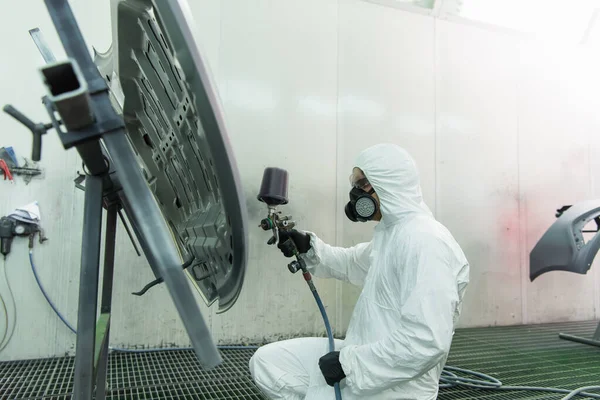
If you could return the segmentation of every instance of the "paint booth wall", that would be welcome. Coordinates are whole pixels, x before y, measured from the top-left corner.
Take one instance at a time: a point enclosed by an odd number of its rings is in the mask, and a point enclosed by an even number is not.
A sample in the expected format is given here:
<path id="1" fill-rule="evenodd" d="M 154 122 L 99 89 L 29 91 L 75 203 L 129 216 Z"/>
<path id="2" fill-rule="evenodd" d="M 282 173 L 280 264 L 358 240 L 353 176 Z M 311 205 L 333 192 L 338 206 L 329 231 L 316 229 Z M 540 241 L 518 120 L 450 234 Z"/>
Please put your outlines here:
<path id="1" fill-rule="evenodd" d="M 554 218 L 555 208 L 597 196 L 600 166 L 593 156 L 599 148 L 597 106 L 600 102 L 599 61 L 592 49 L 558 46 L 463 22 L 442 20 L 354 0 L 311 0 L 296 2 L 191 0 L 196 33 L 216 79 L 244 187 L 250 219 L 250 256 L 244 288 L 236 305 L 228 313 L 217 315 L 214 308 L 201 308 L 218 344 L 252 343 L 325 333 L 318 310 L 303 280 L 287 271 L 285 258 L 265 243 L 269 236 L 257 227 L 265 211 L 255 198 L 265 166 L 285 167 L 290 173 L 290 204 L 286 208 L 304 229 L 312 230 L 330 243 L 348 246 L 369 238 L 373 225 L 353 224 L 346 220 L 343 211 L 353 159 L 362 148 L 385 140 L 403 145 L 413 154 L 420 168 L 425 199 L 437 216 L 454 233 L 471 263 L 471 283 L 465 299 L 461 327 L 594 319 L 600 317 L 600 272 L 593 266 L 588 276 L 551 272 L 530 283 L 528 277 L 528 253 Z M 40 204 L 43 224 L 50 240 L 33 251 L 41 281 L 67 319 L 76 324 L 83 194 L 72 185 L 81 163 L 75 151 L 64 152 L 55 134 L 45 137 L 42 163 L 44 178 L 25 185 L 18 177 L 15 185 L 0 181 L 0 210 L 4 213 L 36 199 Z M 112 346 L 162 346 L 187 345 L 189 341 L 165 287 L 157 287 L 140 299 L 129 294 L 154 278 L 145 260 L 136 256 L 123 229 L 119 227 L 113 303 Z M 14 2 L 0 14 L 2 45 L 0 104 L 12 103 L 36 121 L 47 120 L 39 100 L 44 91 L 36 70 L 42 61 L 26 30 L 39 26 L 59 58 L 64 54 L 42 3 Z M 75 337 L 50 310 L 36 285 L 28 263 L 26 240 L 16 240 L 5 266 L 17 308 L 15 333 L 0 360 L 50 356 L 73 352 Z M 109 7 L 102 1 L 71 0 L 89 46 L 104 51 L 110 45 Z M 360 290 L 334 281 L 316 280 L 335 330 L 343 335 Z M 12 145 L 20 156 L 30 152 L 30 134 L 8 117 L 0 116 L 0 146 Z M 8 299 L 4 278 L 0 273 L 0 294 Z M 9 325 L 14 315 L 9 307 Z"/>

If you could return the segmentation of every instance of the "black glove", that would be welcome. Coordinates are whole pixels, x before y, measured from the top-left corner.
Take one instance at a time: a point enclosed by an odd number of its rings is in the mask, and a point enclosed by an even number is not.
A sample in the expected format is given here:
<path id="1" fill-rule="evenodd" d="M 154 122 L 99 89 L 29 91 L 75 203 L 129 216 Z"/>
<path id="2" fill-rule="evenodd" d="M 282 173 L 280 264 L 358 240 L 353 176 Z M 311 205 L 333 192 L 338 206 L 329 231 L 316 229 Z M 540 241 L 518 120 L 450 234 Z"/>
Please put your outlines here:
<path id="1" fill-rule="evenodd" d="M 301 231 L 293 230 L 289 231 L 279 230 L 279 240 L 278 247 L 286 257 L 293 257 L 295 248 L 301 254 L 307 253 L 311 247 L 309 234 Z M 292 240 L 289 243 L 288 240 Z"/>
<path id="2" fill-rule="evenodd" d="M 319 359 L 319 366 L 326 381 L 329 386 L 334 386 L 334 384 L 339 382 L 346 377 L 345 373 L 339 360 L 340 351 L 335 351 L 327 354 Z"/>

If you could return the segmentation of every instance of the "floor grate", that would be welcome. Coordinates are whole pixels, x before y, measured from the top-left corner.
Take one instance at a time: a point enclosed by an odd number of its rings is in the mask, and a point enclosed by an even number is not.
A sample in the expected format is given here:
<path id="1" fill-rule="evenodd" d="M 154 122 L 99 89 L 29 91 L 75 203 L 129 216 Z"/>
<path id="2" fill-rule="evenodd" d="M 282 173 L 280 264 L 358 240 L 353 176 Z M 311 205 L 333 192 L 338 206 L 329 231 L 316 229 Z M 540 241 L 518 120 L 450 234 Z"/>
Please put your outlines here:
<path id="1" fill-rule="evenodd" d="M 592 338 L 598 322 L 585 322 L 525 326 L 463 329 L 456 332 L 447 364 L 453 366 L 485 373 L 502 381 L 504 385 L 519 386 L 533 386 L 552 387 L 571 390 L 583 386 L 600 385 L 600 348 L 565 341 L 558 338 L 558 332 L 568 333 L 588 338 Z M 465 388 L 440 389 L 439 400 L 463 400 L 490 399 L 499 400 L 528 399 L 549 400 L 560 399 L 566 395 L 543 392 L 477 390 Z M 585 397 L 575 397 L 580 400 Z"/>
<path id="2" fill-rule="evenodd" d="M 561 340 L 557 337 L 558 331 L 588 337 L 593 336 L 597 322 L 581 322 L 530 326 L 463 329 L 456 332 L 448 361 L 448 365 L 486 373 L 510 385 L 549 386 L 570 389 L 582 386 L 600 385 L 600 348 L 596 348 Z M 253 383 L 248 368 L 248 362 L 254 350 L 220 350 L 224 360 L 222 365 L 211 371 L 204 371 L 200 367 L 193 352 L 189 350 L 178 351 L 131 353 L 111 353 L 109 360 L 109 371 L 107 381 L 107 400 L 142 399 L 204 399 L 245 400 L 264 399 Z M 72 357 L 4 362 L 0 363 L 0 399 L 71 400 L 74 361 Z M 482 399 L 505 400 L 518 399 L 559 400 L 563 395 L 538 392 L 503 391 L 496 392 L 456 388 L 440 390 L 439 400 L 469 400 Z"/>
<path id="3" fill-rule="evenodd" d="M 226 400 L 249 399 L 264 399 L 252 381 L 248 368 L 248 363 L 255 350 L 221 350 L 224 364 L 210 371 L 202 370 L 192 350 L 133 353 L 112 353 L 109 358 L 109 368 L 107 380 L 107 400 L 144 399 L 221 399 Z M 18 361 L 0 363 L 0 399 L 30 399 L 49 400 L 70 399 L 73 387 L 74 357 L 69 357 Z"/>

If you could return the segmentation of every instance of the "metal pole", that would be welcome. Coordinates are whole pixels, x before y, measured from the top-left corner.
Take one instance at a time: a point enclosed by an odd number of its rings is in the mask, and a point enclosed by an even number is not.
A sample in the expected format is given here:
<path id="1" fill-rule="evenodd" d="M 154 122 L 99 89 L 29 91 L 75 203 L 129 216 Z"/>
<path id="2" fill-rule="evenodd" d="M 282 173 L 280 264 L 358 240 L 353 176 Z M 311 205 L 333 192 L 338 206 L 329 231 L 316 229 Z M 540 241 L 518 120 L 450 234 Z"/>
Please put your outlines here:
<path id="1" fill-rule="evenodd" d="M 102 204 L 103 192 L 102 178 L 95 176 L 87 176 L 85 186 L 85 197 L 81 261 L 77 334 L 74 385 L 74 400 L 91 400 L 93 393 L 96 317 L 101 241 Z"/>
<path id="2" fill-rule="evenodd" d="M 105 400 L 106 392 L 106 381 L 108 366 L 109 343 L 110 325 L 110 318 L 107 323 L 105 336 L 104 340 L 101 345 L 98 362 L 98 366 L 96 378 L 96 393 L 95 400 Z"/>
<path id="3" fill-rule="evenodd" d="M 588 345 L 598 347 L 600 347 L 600 341 L 591 339 L 587 339 L 572 335 L 559 333 L 559 336 L 561 339 L 574 342 Z"/>
<path id="4" fill-rule="evenodd" d="M 106 224 L 104 255 L 104 267 L 102 288 L 101 309 L 101 314 L 108 317 L 106 321 L 106 329 L 101 342 L 96 344 L 101 346 L 97 365 L 96 384 L 96 400 L 105 400 L 106 380 L 108 365 L 108 354 L 110 337 L 111 311 L 114 264 L 115 258 L 115 251 L 117 224 L 117 216 L 120 207 L 118 203 L 112 203 L 108 208 Z"/>
<path id="5" fill-rule="evenodd" d="M 118 214 L 122 223 L 131 242 L 138 257 L 141 257 L 141 254 L 134 239 L 133 233 L 132 233 L 126 220 L 121 210 L 120 211 L 119 209 Z"/>
<path id="6" fill-rule="evenodd" d="M 110 313 L 111 311 L 113 276 L 115 256 L 115 250 L 117 226 L 117 219 L 119 207 L 119 204 L 113 203 L 108 207 L 105 238 L 104 261 L 104 268 L 101 305 L 101 313 Z"/>
<path id="7" fill-rule="evenodd" d="M 593 340 L 600 341 L 600 323 L 599 323 L 596 329 L 595 333 L 593 337 Z"/>
<path id="8" fill-rule="evenodd" d="M 35 28 L 30 30 L 29 31 L 30 35 L 36 45 L 46 64 L 52 63 L 56 61 L 56 58 L 51 50 L 47 44 L 44 37 L 41 32 L 39 28 Z"/>

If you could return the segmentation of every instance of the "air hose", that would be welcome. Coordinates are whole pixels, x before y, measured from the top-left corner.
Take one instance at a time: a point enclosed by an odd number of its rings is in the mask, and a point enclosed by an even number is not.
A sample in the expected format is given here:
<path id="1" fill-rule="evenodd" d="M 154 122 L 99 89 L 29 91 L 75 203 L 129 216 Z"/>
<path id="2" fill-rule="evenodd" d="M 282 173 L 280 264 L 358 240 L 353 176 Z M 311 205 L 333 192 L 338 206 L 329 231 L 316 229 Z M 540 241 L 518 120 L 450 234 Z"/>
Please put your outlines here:
<path id="1" fill-rule="evenodd" d="M 312 277 L 309 271 L 304 271 L 303 274 L 304 278 L 308 285 L 314 297 L 322 316 L 325 326 L 328 338 L 329 346 L 329 351 L 331 352 L 335 351 L 335 345 L 332 330 L 324 306 L 322 302 L 315 286 L 312 280 Z M 334 388 L 336 400 L 341 400 L 342 398 L 339 383 L 335 383 Z"/>
<path id="2" fill-rule="evenodd" d="M 478 372 L 450 366 L 445 366 L 441 374 L 439 388 L 463 387 L 473 389 L 496 391 L 532 391 L 557 393 L 567 395 L 560 400 L 568 400 L 578 396 L 584 396 L 589 398 L 600 399 L 600 394 L 596 394 L 585 392 L 589 390 L 600 390 L 600 386 L 589 386 L 578 388 L 572 391 L 564 389 L 541 387 L 519 386 L 509 386 L 503 385 L 501 381 L 488 375 Z M 330 351 L 336 351 L 331 327 L 325 309 L 312 280 L 310 273 L 306 272 L 304 277 L 316 301 L 322 316 L 328 336 Z M 33 259 L 33 255 L 30 250 L 29 257 L 32 271 L 39 288 L 50 306 L 55 313 L 68 328 L 76 334 L 76 329 L 72 327 L 50 299 L 39 278 L 37 272 Z M 132 353 L 136 353 L 183 350 L 189 350 L 192 348 L 186 347 L 180 347 L 153 349 L 124 349 L 110 347 L 112 351 Z M 259 346 L 237 346 L 216 346 L 220 349 L 255 349 Z M 337 382 L 334 387 L 336 396 L 336 400 L 341 400 L 341 392 Z M 458 372 L 464 375 L 468 375 L 481 379 L 473 379 L 457 375 Z"/>
<path id="3" fill-rule="evenodd" d="M 499 380 L 483 373 L 455 367 L 445 366 L 440 377 L 440 388 L 463 387 L 473 389 L 496 391 L 526 391 L 547 392 L 565 394 L 567 395 L 560 400 L 566 400 L 574 398 L 576 396 L 584 396 L 589 398 L 600 399 L 600 394 L 594 394 L 585 391 L 590 390 L 600 390 L 600 386 L 591 386 L 583 387 L 572 390 L 545 387 L 523 386 L 511 386 L 505 385 Z M 473 376 L 482 379 L 475 379 L 458 376 L 456 373 Z"/>

